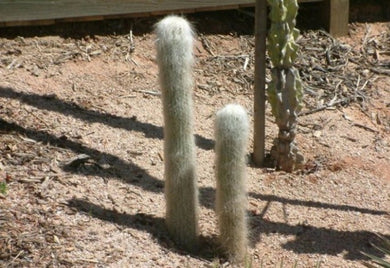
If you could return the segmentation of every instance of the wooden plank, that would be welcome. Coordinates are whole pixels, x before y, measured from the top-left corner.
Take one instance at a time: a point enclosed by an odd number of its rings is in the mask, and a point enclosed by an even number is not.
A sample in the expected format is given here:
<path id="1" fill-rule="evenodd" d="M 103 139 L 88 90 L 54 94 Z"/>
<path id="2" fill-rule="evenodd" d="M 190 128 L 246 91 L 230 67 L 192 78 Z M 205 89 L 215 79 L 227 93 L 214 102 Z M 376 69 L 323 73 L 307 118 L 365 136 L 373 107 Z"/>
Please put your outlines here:
<path id="1" fill-rule="evenodd" d="M 323 6 L 324 18 L 324 22 L 327 27 L 327 29 L 331 35 L 336 36 L 346 35 L 348 32 L 349 10 L 349 0 L 325 0 Z"/>
<path id="2" fill-rule="evenodd" d="M 317 2 L 321 2 L 325 0 L 298 0 L 299 3 L 304 3 Z"/>
<path id="3" fill-rule="evenodd" d="M 226 10 L 237 9 L 241 7 L 243 7 L 243 5 L 239 5 L 235 4 L 237 5 L 229 5 L 208 7 L 196 8 L 195 11 L 198 12 L 211 11 Z M 251 5 L 253 4 L 248 4 Z"/>
<path id="4" fill-rule="evenodd" d="M 155 1 L 149 0 L 112 0 L 108 1 L 100 0 L 21 0 L 2 0 L 0 3 L 0 22 L 45 20 L 83 17 L 113 15 L 119 15 L 137 13 L 166 13 L 167 11 L 215 8 L 226 6 L 234 6 L 254 4 L 254 0 L 236 0 L 214 1 L 208 1 L 194 0 L 190 1 L 168 0 L 159 0 Z"/>
<path id="5" fill-rule="evenodd" d="M 0 20 L 0 27 L 4 27 L 21 26 L 35 26 L 50 25 L 55 24 L 56 20 L 52 19 L 42 19 L 40 20 L 35 20 L 31 21 L 27 20 L 9 21 L 1 22 Z"/>
<path id="6" fill-rule="evenodd" d="M 217 0 L 211 1 L 193 0 L 189 1 L 173 0 L 71 0 L 0 0 L 0 25 L 10 26 L 25 25 L 30 25 L 54 23 L 54 21 L 70 21 L 97 20 L 106 18 L 125 17 L 130 17 L 138 15 L 158 15 L 176 12 L 181 13 L 238 8 L 239 7 L 254 6 L 256 0 Z M 298 0 L 301 2 L 316 2 L 324 0 Z"/>
<path id="7" fill-rule="evenodd" d="M 193 0 L 188 1 L 174 0 L 0 0 L 0 27 L 32 25 L 44 25 L 53 24 L 57 22 L 78 21 L 85 21 L 100 20 L 110 18 L 136 17 L 167 14 L 168 13 L 183 13 L 204 11 L 230 9 L 235 9 L 241 7 L 254 6 L 256 0 L 215 0 L 211 1 Z M 323 12 L 324 22 L 330 33 L 336 36 L 346 34 L 348 30 L 349 0 L 297 0 L 301 3 L 312 2 L 323 2 Z"/>

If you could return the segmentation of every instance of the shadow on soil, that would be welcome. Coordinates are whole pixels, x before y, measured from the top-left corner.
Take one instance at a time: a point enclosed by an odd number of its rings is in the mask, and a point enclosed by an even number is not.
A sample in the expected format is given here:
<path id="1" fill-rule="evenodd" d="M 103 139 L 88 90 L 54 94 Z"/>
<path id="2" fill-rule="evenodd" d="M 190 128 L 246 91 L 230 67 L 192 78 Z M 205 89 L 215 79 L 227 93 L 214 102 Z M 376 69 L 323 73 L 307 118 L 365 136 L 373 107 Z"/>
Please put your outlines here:
<path id="1" fill-rule="evenodd" d="M 123 160 L 114 155 L 102 152 L 92 148 L 87 147 L 78 142 L 69 140 L 66 136 L 57 137 L 46 132 L 42 131 L 25 128 L 14 123 L 10 123 L 0 119 L 0 130 L 3 131 L 16 132 L 30 139 L 57 147 L 68 149 L 80 155 L 87 155 L 89 158 L 76 159 L 62 166 L 64 171 L 74 173 L 86 175 L 97 176 L 104 178 L 117 178 L 129 183 L 140 187 L 147 191 L 156 192 L 161 192 L 164 185 L 162 181 L 149 175 L 144 169 L 132 163 Z"/>
<path id="2" fill-rule="evenodd" d="M 384 254 L 374 248 L 368 243 L 376 237 L 374 233 L 366 231 L 338 231 L 330 229 L 315 227 L 307 225 L 290 225 L 286 223 L 277 223 L 262 219 L 262 215 L 253 215 L 251 218 L 251 227 L 252 236 L 260 238 L 262 234 L 268 234 L 277 233 L 287 235 L 295 235 L 296 239 L 282 245 L 285 249 L 293 251 L 300 254 L 305 253 L 310 253 L 330 255 L 338 255 L 343 254 L 345 259 L 352 260 L 368 260 L 368 258 L 362 255 L 361 251 L 373 254 L 382 258 Z M 164 223 L 164 219 L 141 213 L 133 215 L 123 214 L 104 208 L 85 200 L 77 199 L 72 199 L 68 202 L 69 206 L 74 208 L 81 212 L 87 213 L 93 217 L 129 228 L 135 229 L 147 232 L 154 236 L 158 241 L 160 245 L 170 250 L 174 250 L 178 253 L 187 256 L 188 252 L 176 248 L 174 244 L 169 237 Z M 195 257 L 205 259 L 211 261 L 215 258 L 221 256 L 217 249 L 216 237 L 200 237 L 200 252 L 190 252 Z M 253 239 L 254 243 L 258 242 L 258 239 Z"/>
<path id="3" fill-rule="evenodd" d="M 129 118 L 122 117 L 98 111 L 88 110 L 74 103 L 61 100 L 54 94 L 48 95 L 40 95 L 32 93 L 24 93 L 18 92 L 10 88 L 0 88 L 0 97 L 16 99 L 24 103 L 44 110 L 56 112 L 82 120 L 91 123 L 101 123 L 114 128 L 121 128 L 130 131 L 143 132 L 146 138 L 163 139 L 163 128 L 152 124 L 138 121 L 136 116 Z M 205 150 L 210 150 L 214 148 L 214 141 L 203 137 L 199 135 L 195 135 L 196 142 L 197 146 Z"/>
<path id="4" fill-rule="evenodd" d="M 376 234 L 372 232 L 362 230 L 356 231 L 341 231 L 320 227 L 316 227 L 304 224 L 292 225 L 282 222 L 274 222 L 264 219 L 264 213 L 250 215 L 250 221 L 253 243 L 260 242 L 262 234 L 268 234 L 277 233 L 287 235 L 294 235 L 295 239 L 282 245 L 283 248 L 301 254 L 316 254 L 335 255 L 343 256 L 344 259 L 353 260 L 366 260 L 369 259 L 360 252 L 370 253 L 379 257 L 384 257 L 384 254 L 370 245 L 370 243 L 377 238 Z M 390 236 L 381 235 L 389 239 Z"/>
<path id="5" fill-rule="evenodd" d="M 347 205 L 339 205 L 320 202 L 313 201 L 299 200 L 280 197 L 272 195 L 268 195 L 253 193 L 251 193 L 250 196 L 256 199 L 259 199 L 264 201 L 273 202 L 279 202 L 283 204 L 295 205 L 300 206 L 311 207 L 325 209 L 332 209 L 342 211 L 352 211 L 366 214 L 379 215 L 390 215 L 387 211 L 376 210 L 356 207 Z"/>
<path id="6" fill-rule="evenodd" d="M 357 212 L 378 215 L 385 215 L 389 212 L 361 208 L 344 205 L 335 205 L 318 202 L 290 199 L 269 195 L 250 193 L 251 196 L 268 202 L 262 213 L 250 215 L 250 220 L 253 244 L 261 240 L 261 234 L 278 233 L 297 236 L 295 240 L 284 244 L 285 248 L 298 253 L 313 253 L 333 255 L 345 254 L 343 258 L 354 260 L 362 260 L 367 259 L 359 251 L 363 251 L 381 256 L 380 252 L 376 252 L 368 243 L 376 234 L 366 231 L 340 231 L 306 225 L 291 225 L 281 222 L 277 223 L 269 221 L 263 218 L 271 201 L 297 205 Z M 97 164 L 93 168 L 82 168 L 82 162 L 75 166 L 75 162 L 64 167 L 65 171 L 87 175 L 101 176 L 106 178 L 115 177 L 152 192 L 162 192 L 163 181 L 151 176 L 142 168 L 134 164 L 126 162 L 116 156 L 98 151 L 66 138 L 55 136 L 43 131 L 28 129 L 13 123 L 0 119 L 0 131 L 14 132 L 36 141 L 71 150 L 76 153 L 89 155 L 96 163 L 103 158 L 108 162 L 110 167 L 104 169 Z M 128 215 L 115 212 L 82 200 L 74 199 L 68 204 L 82 212 L 91 212 L 94 217 L 126 226 L 132 228 L 148 231 L 164 244 L 167 240 L 166 233 L 163 223 L 163 219 L 144 214 Z M 200 188 L 200 198 L 202 205 L 212 209 L 214 202 L 215 190 L 209 187 Z M 211 258 L 212 249 L 215 245 L 215 238 L 201 238 L 205 251 L 195 256 L 207 259 Z"/>
<path id="7" fill-rule="evenodd" d="M 168 232 L 166 228 L 164 219 L 159 217 L 142 213 L 131 215 L 119 213 L 115 211 L 101 207 L 88 201 L 74 198 L 68 201 L 69 206 L 98 219 L 116 224 L 126 228 L 131 228 L 150 233 L 157 240 L 160 245 L 170 250 L 182 255 L 188 255 L 189 252 L 177 248 L 169 237 Z M 218 254 L 215 249 L 217 248 L 215 237 L 207 237 L 201 236 L 199 248 L 196 252 L 190 252 L 191 255 L 196 258 L 201 258 L 210 261 L 212 261 Z"/>

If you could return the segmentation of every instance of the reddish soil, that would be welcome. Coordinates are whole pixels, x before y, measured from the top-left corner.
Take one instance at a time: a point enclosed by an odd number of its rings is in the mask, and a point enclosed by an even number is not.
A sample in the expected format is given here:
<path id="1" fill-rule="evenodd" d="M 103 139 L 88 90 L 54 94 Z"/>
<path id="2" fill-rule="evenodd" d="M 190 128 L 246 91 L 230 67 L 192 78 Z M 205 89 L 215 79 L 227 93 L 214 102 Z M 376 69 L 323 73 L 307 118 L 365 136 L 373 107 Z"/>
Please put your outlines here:
<path id="1" fill-rule="evenodd" d="M 151 20 L 140 26 L 149 30 L 138 31 L 135 23 L 133 34 L 105 32 L 82 37 L 41 31 L 38 36 L 26 35 L 19 37 L 18 30 L 0 39 L 0 182 L 7 187 L 0 195 L 0 267 L 212 267 L 222 260 L 217 250 L 215 241 L 218 235 L 214 210 L 215 181 L 214 176 L 213 126 L 215 111 L 229 103 L 240 103 L 253 117 L 254 38 L 248 32 L 253 22 L 240 16 L 231 31 L 216 27 L 207 32 L 207 26 L 217 23 L 221 18 L 191 17 L 200 34 L 194 51 L 196 55 L 194 100 L 195 104 L 198 172 L 201 209 L 200 221 L 202 251 L 190 254 L 176 247 L 167 234 L 164 225 L 163 126 L 154 41 L 155 37 L 147 26 L 156 21 Z M 356 99 L 299 117 L 297 143 L 306 159 L 305 169 L 291 174 L 248 165 L 248 210 L 251 232 L 250 258 L 254 267 L 274 267 L 282 262 L 288 267 L 297 262 L 299 267 L 313 267 L 320 262 L 322 267 L 364 267 L 362 251 L 380 255 L 368 242 L 376 240 L 376 233 L 390 237 L 390 72 L 390 45 L 383 42 L 390 27 L 387 23 L 358 24 L 350 24 L 350 35 L 339 39 L 340 43 L 349 46 L 354 56 L 338 73 L 324 72 L 324 83 L 331 85 L 334 78 L 341 73 L 345 78 L 336 88 L 348 98 L 354 91 L 360 94 Z M 334 96 L 324 87 L 322 95 L 305 95 L 306 111 L 311 111 Z M 277 131 L 267 103 L 266 146 L 268 152 Z M 354 74 L 359 74 L 359 83 L 352 85 L 347 83 Z M 310 39 L 302 46 L 315 47 L 318 40 Z M 301 74 L 314 75 L 314 70 L 300 69 Z M 368 56 L 377 61 L 366 68 Z M 224 18 L 228 28 L 231 20 Z"/>

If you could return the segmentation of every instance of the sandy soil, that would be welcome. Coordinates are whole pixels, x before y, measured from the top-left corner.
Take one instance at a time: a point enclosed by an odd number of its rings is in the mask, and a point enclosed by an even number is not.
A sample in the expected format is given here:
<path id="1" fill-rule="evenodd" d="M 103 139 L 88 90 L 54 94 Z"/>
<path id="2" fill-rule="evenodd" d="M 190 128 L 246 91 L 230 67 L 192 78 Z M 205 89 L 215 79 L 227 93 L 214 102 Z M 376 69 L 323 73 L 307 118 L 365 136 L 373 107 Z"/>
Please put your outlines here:
<path id="1" fill-rule="evenodd" d="M 210 267 L 222 261 L 218 253 L 216 239 L 218 235 L 214 210 L 215 182 L 214 175 L 213 126 L 215 111 L 232 101 L 244 106 L 252 118 L 253 112 L 254 37 L 246 33 L 254 22 L 239 15 L 237 28 L 204 30 L 221 18 L 190 17 L 199 31 L 195 52 L 198 60 L 195 69 L 196 85 L 194 92 L 198 168 L 201 210 L 200 221 L 202 251 L 190 254 L 176 247 L 167 235 L 164 225 L 163 164 L 163 122 L 153 35 L 150 29 L 138 32 L 136 23 L 132 35 L 127 33 L 95 34 L 81 37 L 41 32 L 38 36 L 18 37 L 18 33 L 0 38 L 0 182 L 7 187 L 0 195 L 0 266 L 9 267 Z M 376 240 L 376 233 L 390 237 L 390 77 L 389 73 L 390 51 L 388 40 L 389 25 L 385 23 L 350 25 L 350 35 L 339 39 L 339 50 L 348 47 L 349 59 L 340 70 L 332 70 L 326 62 L 326 47 L 321 47 L 319 32 L 304 32 L 306 53 L 315 51 L 317 57 L 301 58 L 299 68 L 307 86 L 305 114 L 299 118 L 297 142 L 306 159 L 304 170 L 289 174 L 269 168 L 258 168 L 248 165 L 248 210 L 251 232 L 250 258 L 254 267 L 274 267 L 282 262 L 288 267 L 297 262 L 299 267 L 314 267 L 318 262 L 323 267 L 364 267 L 362 251 L 380 255 L 368 242 Z M 269 151 L 277 130 L 267 105 L 266 144 Z M 313 111 L 337 97 L 346 101 L 317 112 Z M 316 78 L 316 68 L 312 63 L 326 69 Z M 227 27 L 231 18 L 225 16 Z"/>

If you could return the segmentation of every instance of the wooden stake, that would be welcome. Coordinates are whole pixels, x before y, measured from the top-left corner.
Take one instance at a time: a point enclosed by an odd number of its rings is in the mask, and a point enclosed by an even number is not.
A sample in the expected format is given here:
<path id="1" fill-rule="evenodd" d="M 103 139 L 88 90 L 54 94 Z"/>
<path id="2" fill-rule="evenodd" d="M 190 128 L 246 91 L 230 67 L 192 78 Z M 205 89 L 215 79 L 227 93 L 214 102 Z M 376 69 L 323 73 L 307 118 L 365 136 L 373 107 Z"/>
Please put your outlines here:
<path id="1" fill-rule="evenodd" d="M 349 9 L 349 0 L 325 0 L 323 3 L 322 11 L 324 14 L 323 16 L 325 20 L 324 22 L 327 27 L 327 29 L 331 35 L 336 36 L 340 36 L 348 34 Z"/>
<path id="2" fill-rule="evenodd" d="M 256 166 L 264 166 L 265 148 L 265 71 L 266 67 L 265 65 L 267 22 L 267 7 L 266 0 L 256 0 L 255 25 L 255 74 L 254 97 L 254 143 L 253 160 Z"/>

